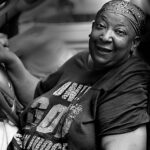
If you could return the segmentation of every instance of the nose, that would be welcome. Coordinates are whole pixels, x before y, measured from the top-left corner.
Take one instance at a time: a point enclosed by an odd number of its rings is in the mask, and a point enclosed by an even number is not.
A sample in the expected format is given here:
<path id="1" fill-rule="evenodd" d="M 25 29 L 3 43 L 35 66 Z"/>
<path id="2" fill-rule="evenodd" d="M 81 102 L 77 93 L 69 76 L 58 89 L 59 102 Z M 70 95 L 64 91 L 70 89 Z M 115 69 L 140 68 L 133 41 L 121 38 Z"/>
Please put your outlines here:
<path id="1" fill-rule="evenodd" d="M 102 41 L 107 42 L 111 42 L 113 37 L 113 33 L 111 29 L 108 29 L 104 31 L 99 37 Z"/>

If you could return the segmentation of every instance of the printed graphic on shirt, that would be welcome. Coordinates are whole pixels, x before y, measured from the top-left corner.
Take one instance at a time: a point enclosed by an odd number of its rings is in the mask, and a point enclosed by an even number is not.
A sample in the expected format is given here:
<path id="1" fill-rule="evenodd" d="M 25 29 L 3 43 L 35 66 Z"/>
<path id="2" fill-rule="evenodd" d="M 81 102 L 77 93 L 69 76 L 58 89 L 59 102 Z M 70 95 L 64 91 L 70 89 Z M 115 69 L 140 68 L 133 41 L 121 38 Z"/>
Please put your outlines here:
<path id="1" fill-rule="evenodd" d="M 25 148 L 25 144 L 27 143 L 23 144 L 23 147 L 27 150 L 31 149 L 32 150 L 67 150 L 67 143 L 62 143 L 64 144 L 60 143 L 54 143 L 50 140 L 45 140 L 45 138 L 42 138 L 38 136 L 33 136 L 31 142 L 30 140 L 30 144 Z M 22 138 L 25 138 L 31 136 L 29 135 L 25 135 L 27 136 Z"/>
<path id="2" fill-rule="evenodd" d="M 51 100 L 49 97 L 44 95 L 36 99 L 32 105 L 31 104 L 31 109 L 28 113 L 27 118 L 27 123 L 28 125 L 24 128 L 28 131 L 30 131 L 34 130 L 37 134 L 32 135 L 28 132 L 23 136 L 23 148 L 29 150 L 43 150 L 41 149 L 48 150 L 57 150 L 61 149 L 66 150 L 67 144 L 65 140 L 63 138 L 67 135 L 74 118 L 83 110 L 82 106 L 77 103 L 74 104 L 75 99 L 77 99 L 79 95 L 81 95 L 85 94 L 90 87 L 81 84 L 69 82 L 67 82 L 55 91 L 54 90 L 53 95 L 63 101 L 67 101 L 71 104 L 68 106 L 63 105 L 63 103 L 54 105 L 53 107 L 49 109 L 49 105 Z"/>

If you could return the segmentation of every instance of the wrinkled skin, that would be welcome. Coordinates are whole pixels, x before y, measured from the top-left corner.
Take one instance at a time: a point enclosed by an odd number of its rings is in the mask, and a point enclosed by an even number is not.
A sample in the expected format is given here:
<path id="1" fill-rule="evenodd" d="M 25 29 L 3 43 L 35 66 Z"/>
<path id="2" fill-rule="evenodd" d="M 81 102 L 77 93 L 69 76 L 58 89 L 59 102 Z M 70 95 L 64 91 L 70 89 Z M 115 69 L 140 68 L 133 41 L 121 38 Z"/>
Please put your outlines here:
<path id="1" fill-rule="evenodd" d="M 105 12 L 102 13 L 102 14 L 97 17 L 95 22 L 93 24 L 92 31 L 90 37 L 89 45 L 91 57 L 93 62 L 93 65 L 98 69 L 102 68 L 103 67 L 110 67 L 124 61 L 130 57 L 130 53 L 138 46 L 139 40 L 139 39 L 130 23 L 127 18 L 122 15 L 113 13 Z"/>

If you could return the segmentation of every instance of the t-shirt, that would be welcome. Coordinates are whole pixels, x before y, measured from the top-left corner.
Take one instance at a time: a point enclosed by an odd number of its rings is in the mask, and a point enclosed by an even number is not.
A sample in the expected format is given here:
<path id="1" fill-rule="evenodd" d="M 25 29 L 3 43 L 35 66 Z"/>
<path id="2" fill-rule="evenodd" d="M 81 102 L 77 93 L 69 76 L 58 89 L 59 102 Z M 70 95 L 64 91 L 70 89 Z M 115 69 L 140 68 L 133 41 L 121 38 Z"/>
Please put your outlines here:
<path id="1" fill-rule="evenodd" d="M 130 58 L 125 62 L 117 66 L 102 71 L 92 70 L 88 67 L 87 61 L 88 53 L 84 52 L 78 54 L 65 63 L 56 73 L 52 74 L 45 80 L 40 82 L 37 87 L 35 93 L 35 101 L 30 105 L 28 107 L 22 116 L 22 134 L 17 134 L 13 140 L 16 146 L 18 142 L 23 149 L 28 150 L 84 150 L 95 150 L 100 147 L 100 140 L 104 135 L 120 134 L 135 130 L 138 126 L 149 122 L 149 116 L 147 112 L 148 93 L 147 89 L 150 76 L 148 66 L 138 58 L 134 57 Z M 15 149 L 19 150 L 19 148 Z"/>

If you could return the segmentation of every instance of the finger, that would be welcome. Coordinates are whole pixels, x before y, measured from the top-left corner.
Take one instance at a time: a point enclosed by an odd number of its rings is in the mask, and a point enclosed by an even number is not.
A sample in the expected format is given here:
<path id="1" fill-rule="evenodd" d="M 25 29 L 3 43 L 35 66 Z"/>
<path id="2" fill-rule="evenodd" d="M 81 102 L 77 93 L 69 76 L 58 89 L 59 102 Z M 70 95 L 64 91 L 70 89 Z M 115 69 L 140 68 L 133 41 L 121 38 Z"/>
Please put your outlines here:
<path id="1" fill-rule="evenodd" d="M 5 46 L 0 42 L 0 51 L 9 51 L 9 47 Z"/>
<path id="2" fill-rule="evenodd" d="M 4 34 L 0 33 L 0 42 L 4 47 L 8 47 L 8 42 L 9 44 L 7 36 Z"/>

